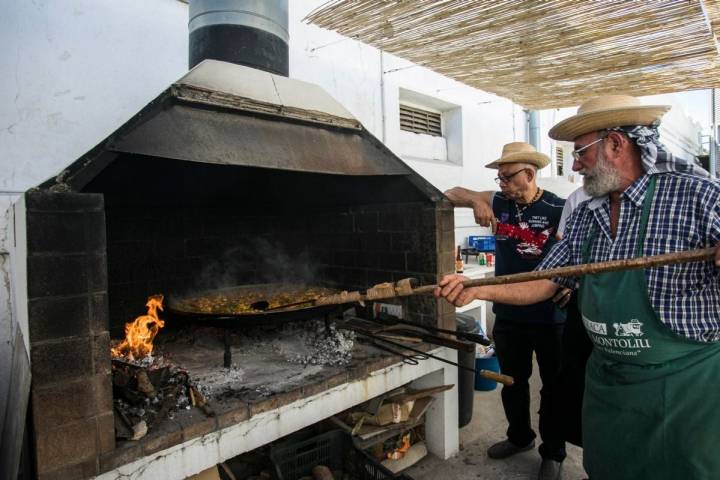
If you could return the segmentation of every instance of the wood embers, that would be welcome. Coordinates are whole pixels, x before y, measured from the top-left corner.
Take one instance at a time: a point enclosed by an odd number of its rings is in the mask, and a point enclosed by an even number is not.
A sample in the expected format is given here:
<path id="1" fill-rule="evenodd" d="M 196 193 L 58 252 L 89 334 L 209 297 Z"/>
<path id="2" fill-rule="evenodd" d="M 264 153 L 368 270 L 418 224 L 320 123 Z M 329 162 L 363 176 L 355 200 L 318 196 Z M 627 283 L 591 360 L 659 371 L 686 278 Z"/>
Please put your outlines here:
<path id="1" fill-rule="evenodd" d="M 112 362 L 113 394 L 114 401 L 116 438 L 138 440 L 166 417 L 172 418 L 173 412 L 197 406 L 208 416 L 213 416 L 214 413 L 200 387 L 191 383 L 188 373 L 184 370 L 161 361 L 144 365 L 114 358 Z"/>

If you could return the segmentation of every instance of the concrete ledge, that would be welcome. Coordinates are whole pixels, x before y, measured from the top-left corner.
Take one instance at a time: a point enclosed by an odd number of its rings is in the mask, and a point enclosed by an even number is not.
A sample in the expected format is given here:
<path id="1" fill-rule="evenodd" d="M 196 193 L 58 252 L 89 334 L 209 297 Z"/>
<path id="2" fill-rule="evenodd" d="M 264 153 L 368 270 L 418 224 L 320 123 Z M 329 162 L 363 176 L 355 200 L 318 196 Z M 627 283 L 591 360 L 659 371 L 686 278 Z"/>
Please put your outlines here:
<path id="1" fill-rule="evenodd" d="M 264 411 L 240 423 L 203 435 L 121 466 L 96 477 L 102 480 L 136 480 L 145 479 L 160 480 L 183 479 L 242 453 L 252 450 L 393 389 L 417 380 L 418 387 L 442 383 L 457 384 L 457 371 L 455 367 L 433 359 L 428 359 L 415 366 L 399 363 L 371 372 L 365 378 L 341 384 L 310 397 L 304 398 L 278 408 Z M 458 432 L 457 387 L 437 395 L 437 400 L 427 414 L 427 433 L 429 450 L 440 458 L 448 458 L 458 452 Z M 433 354 L 456 362 L 456 352 L 445 348 L 432 350 Z"/>

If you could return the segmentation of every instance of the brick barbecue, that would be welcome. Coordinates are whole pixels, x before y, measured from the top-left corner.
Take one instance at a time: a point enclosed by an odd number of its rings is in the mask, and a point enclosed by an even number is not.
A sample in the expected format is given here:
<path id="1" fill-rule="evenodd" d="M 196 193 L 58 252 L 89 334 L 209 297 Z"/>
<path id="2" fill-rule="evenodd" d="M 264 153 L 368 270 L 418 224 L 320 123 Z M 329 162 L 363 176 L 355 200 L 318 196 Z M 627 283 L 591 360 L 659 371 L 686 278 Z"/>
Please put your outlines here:
<path id="1" fill-rule="evenodd" d="M 348 366 L 330 366 L 257 396 L 251 387 L 216 404 L 216 415 L 210 418 L 197 409 L 179 412 L 137 441 L 115 441 L 110 342 L 122 336 L 123 325 L 142 312 L 146 297 L 158 293 L 169 295 L 224 286 L 284 281 L 305 282 L 341 289 L 365 289 L 377 283 L 414 276 L 424 283 L 434 283 L 443 272 L 453 271 L 454 238 L 452 209 L 443 196 L 372 136 L 346 110 L 316 86 L 243 66 L 207 59 L 167 89 L 129 121 L 54 178 L 25 193 L 14 207 L 15 258 L 26 258 L 26 270 L 14 272 L 20 322 L 28 329 L 31 358 L 31 440 L 38 478 L 163 478 L 181 478 L 242 452 L 251 449 L 417 378 L 432 374 L 435 381 L 454 383 L 455 372 L 432 360 L 413 366 L 401 364 L 398 358 L 357 347 Z M 428 296 L 402 300 L 405 318 L 429 325 L 454 329 L 454 309 Z M 427 428 L 446 432 L 429 446 L 441 455 L 451 455 L 458 439 L 448 441 L 448 415 L 438 401 L 438 417 Z M 186 362 L 203 357 L 188 346 Z M 263 379 L 255 373 L 247 385 L 260 385 Z M 262 423 L 262 434 L 252 429 Z"/>
<path id="2" fill-rule="evenodd" d="M 243 452 L 249 451 L 411 381 L 418 386 L 456 382 L 456 371 L 433 359 L 407 366 L 399 357 L 354 342 L 332 329 L 343 309 L 305 316 L 290 326 L 260 315 L 253 324 L 239 317 L 217 322 L 165 311 L 153 322 L 156 360 L 145 357 L 141 368 L 109 353 L 124 335 L 124 325 L 143 313 L 147 297 L 161 294 L 170 299 L 222 287 L 278 283 L 360 291 L 379 283 L 411 277 L 433 284 L 443 272 L 453 271 L 453 211 L 443 196 L 374 138 L 350 113 L 318 87 L 289 78 L 287 1 L 191 0 L 189 7 L 189 72 L 99 144 L 53 178 L 26 193 L 12 208 L 14 312 L 30 356 L 32 386 L 27 440 L 38 479 L 184 478 Z M 427 439 L 430 450 L 444 458 L 457 451 L 456 392 L 443 392 L 428 414 Z M 429 297 L 415 297 L 400 301 L 406 319 L 432 326 L 454 328 L 454 309 Z M 153 380 L 170 376 L 174 384 L 155 396 Z M 28 366 L 20 364 L 17 377 L 27 392 Z M 455 352 L 437 348 L 437 355 L 452 359 Z M 339 350 L 326 349 L 334 337 Z M 310 351 L 313 337 L 320 353 Z"/>

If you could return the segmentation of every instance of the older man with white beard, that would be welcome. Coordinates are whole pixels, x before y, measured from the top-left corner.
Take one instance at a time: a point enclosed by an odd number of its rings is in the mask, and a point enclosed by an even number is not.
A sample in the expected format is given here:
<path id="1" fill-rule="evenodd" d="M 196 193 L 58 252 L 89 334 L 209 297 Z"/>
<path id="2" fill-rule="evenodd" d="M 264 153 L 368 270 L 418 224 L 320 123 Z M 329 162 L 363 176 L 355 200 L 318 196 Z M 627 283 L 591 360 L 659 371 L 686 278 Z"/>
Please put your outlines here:
<path id="1" fill-rule="evenodd" d="M 579 279 L 542 280 L 515 285 L 487 286 L 463 289 L 460 276 L 446 276 L 435 293 L 458 306 L 479 299 L 522 305 L 550 298 L 560 286 L 572 287 L 579 280 L 582 321 L 595 348 L 587 364 L 583 419 L 584 465 L 592 480 L 652 478 L 716 479 L 720 468 L 716 447 L 720 441 L 720 389 L 714 387 L 720 375 L 720 268 L 720 246 L 713 261 L 587 275 Z M 573 169 L 585 175 L 584 189 L 594 198 L 580 204 L 569 218 L 563 238 L 548 254 L 538 269 L 691 250 L 720 244 L 720 184 L 698 174 L 693 163 L 674 161 L 658 140 L 657 125 L 668 106 L 643 106 L 634 97 L 617 95 L 594 98 L 581 106 L 576 115 L 551 128 L 550 137 L 575 142 Z"/>

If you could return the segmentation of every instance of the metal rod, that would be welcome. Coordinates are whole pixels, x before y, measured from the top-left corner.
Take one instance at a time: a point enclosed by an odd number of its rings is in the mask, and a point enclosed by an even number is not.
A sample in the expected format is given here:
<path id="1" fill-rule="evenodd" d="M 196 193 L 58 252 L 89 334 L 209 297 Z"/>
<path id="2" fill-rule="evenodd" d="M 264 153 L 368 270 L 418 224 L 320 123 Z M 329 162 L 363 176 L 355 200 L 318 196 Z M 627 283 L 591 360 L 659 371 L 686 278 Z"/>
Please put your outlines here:
<path id="1" fill-rule="evenodd" d="M 481 335 L 472 333 L 446 329 L 428 326 L 414 322 L 389 316 L 382 316 L 372 320 L 382 324 L 391 323 L 395 323 L 417 327 L 432 332 L 443 333 L 455 336 L 456 338 L 465 340 L 487 346 L 493 343 Z"/>
<path id="2" fill-rule="evenodd" d="M 475 369 L 463 366 L 451 361 L 435 355 L 427 353 L 422 351 L 387 339 L 379 336 L 361 331 L 355 331 L 359 334 L 368 337 L 374 340 L 379 341 L 385 342 L 396 347 L 404 349 L 409 350 L 416 353 L 420 353 L 426 356 L 457 367 L 466 370 L 471 371 L 475 374 Z"/>
<path id="3" fill-rule="evenodd" d="M 358 334 L 375 340 L 384 342 L 394 346 L 400 348 L 415 352 L 456 367 L 462 369 L 472 372 L 483 377 L 509 386 L 514 383 L 514 379 L 510 376 L 484 370 L 477 370 L 460 365 L 459 364 L 435 355 L 392 341 L 373 335 L 361 330 L 355 330 Z"/>
<path id="4" fill-rule="evenodd" d="M 420 354 L 408 355 L 388 346 L 380 344 L 376 341 L 369 338 L 365 338 L 363 343 L 393 354 L 394 355 L 401 356 L 403 359 L 403 363 L 411 365 L 419 365 L 419 360 L 425 360 L 429 358 L 426 354 Z"/>
<path id="5" fill-rule="evenodd" d="M 476 346 L 472 343 L 440 336 L 439 334 L 430 333 L 422 327 L 416 326 L 412 327 L 401 324 L 387 325 L 386 323 L 378 322 L 381 325 L 386 325 L 381 331 L 374 331 L 370 333 L 383 335 L 396 333 L 421 340 L 427 343 L 450 348 L 460 351 L 471 352 L 475 352 Z"/>

